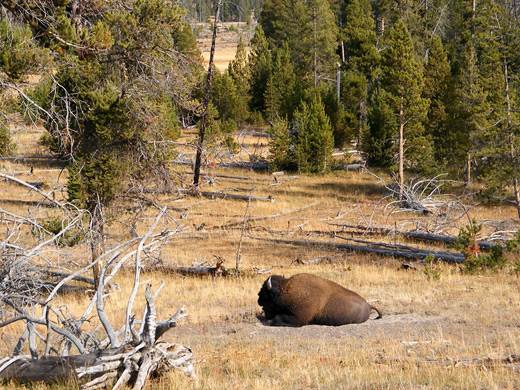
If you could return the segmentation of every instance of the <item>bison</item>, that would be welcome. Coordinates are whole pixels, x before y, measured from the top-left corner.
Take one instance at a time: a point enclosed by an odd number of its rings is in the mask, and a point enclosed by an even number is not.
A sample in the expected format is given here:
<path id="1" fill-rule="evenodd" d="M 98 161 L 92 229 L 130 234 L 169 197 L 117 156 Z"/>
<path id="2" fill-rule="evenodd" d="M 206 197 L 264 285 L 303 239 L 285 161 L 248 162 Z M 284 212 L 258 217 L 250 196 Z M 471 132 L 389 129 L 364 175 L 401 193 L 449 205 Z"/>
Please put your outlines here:
<path id="1" fill-rule="evenodd" d="M 336 326 L 354 323 L 364 323 L 369 317 L 372 309 L 378 313 L 377 319 L 382 318 L 381 312 L 369 304 L 358 294 L 341 286 L 335 282 L 310 274 L 297 274 L 289 278 L 274 274 L 265 281 L 259 293 L 258 303 L 263 309 L 268 324 L 275 326 L 301 326 L 311 324 Z"/>

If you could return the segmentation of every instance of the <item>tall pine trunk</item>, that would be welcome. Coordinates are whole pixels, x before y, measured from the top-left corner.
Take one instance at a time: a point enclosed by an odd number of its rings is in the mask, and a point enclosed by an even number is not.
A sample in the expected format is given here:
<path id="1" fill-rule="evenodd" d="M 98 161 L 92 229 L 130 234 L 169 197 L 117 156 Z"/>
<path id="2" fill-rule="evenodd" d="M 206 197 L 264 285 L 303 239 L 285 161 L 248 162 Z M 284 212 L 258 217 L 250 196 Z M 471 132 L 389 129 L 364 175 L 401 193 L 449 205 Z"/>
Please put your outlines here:
<path id="1" fill-rule="evenodd" d="M 402 192 L 404 188 L 404 113 L 403 102 L 400 106 L 399 117 L 399 147 L 398 178 L 400 186 L 400 197 L 402 200 Z"/>
<path id="2" fill-rule="evenodd" d="M 465 173 L 466 173 L 465 186 L 471 186 L 471 179 L 472 181 L 471 172 L 471 157 L 470 153 L 468 153 L 466 162 L 466 166 Z"/>
<path id="3" fill-rule="evenodd" d="M 357 148 L 359 148 L 361 138 L 364 125 L 366 118 L 366 100 L 362 99 L 361 99 L 359 103 L 359 120 L 358 125 L 357 144 Z"/>

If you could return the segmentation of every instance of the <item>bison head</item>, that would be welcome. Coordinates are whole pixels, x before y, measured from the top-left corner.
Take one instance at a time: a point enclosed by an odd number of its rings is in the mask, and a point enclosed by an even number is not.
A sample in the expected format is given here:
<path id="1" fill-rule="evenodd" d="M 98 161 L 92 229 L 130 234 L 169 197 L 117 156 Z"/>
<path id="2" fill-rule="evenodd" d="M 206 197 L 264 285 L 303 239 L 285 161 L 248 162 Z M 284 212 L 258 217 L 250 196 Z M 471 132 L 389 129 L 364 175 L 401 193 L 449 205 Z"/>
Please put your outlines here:
<path id="1" fill-rule="evenodd" d="M 287 314 L 287 310 L 284 310 L 277 305 L 277 302 L 281 293 L 281 287 L 287 279 L 285 277 L 278 275 L 271 276 L 264 282 L 260 291 L 258 294 L 258 303 L 263 309 L 266 319 L 269 320 L 280 314 Z"/>

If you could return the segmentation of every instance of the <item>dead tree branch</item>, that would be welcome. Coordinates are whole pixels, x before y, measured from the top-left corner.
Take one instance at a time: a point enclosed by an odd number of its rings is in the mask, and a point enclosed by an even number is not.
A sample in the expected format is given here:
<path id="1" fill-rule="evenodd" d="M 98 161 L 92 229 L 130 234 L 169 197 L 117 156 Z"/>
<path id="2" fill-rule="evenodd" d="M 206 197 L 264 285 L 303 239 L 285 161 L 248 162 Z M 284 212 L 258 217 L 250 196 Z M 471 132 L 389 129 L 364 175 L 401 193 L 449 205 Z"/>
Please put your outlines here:
<path id="1" fill-rule="evenodd" d="M 53 240 L 48 240 L 30 249 L 6 244 L 0 250 L 8 250 L 9 269 L 0 271 L 0 300 L 3 316 L 0 328 L 23 322 L 26 327 L 14 348 L 13 356 L 0 359 L 0 379 L 17 380 L 21 382 L 44 381 L 50 383 L 74 378 L 84 390 L 91 390 L 107 386 L 115 382 L 114 389 L 131 384 L 135 390 L 143 388 L 149 378 L 177 368 L 196 379 L 192 361 L 193 353 L 188 347 L 163 342 L 158 339 L 169 329 L 176 326 L 177 322 L 186 316 L 184 305 L 170 318 L 163 321 L 157 321 L 155 300 L 164 283 L 152 295 L 151 284 L 147 284 L 145 291 L 146 305 L 139 333 L 134 329 L 135 317 L 130 316 L 135 295 L 131 295 L 127 307 L 127 320 L 121 330 L 114 330 L 106 312 L 107 283 L 129 259 L 134 258 L 135 286 L 141 285 L 139 278 L 143 258 L 159 248 L 175 232 L 165 231 L 158 234 L 152 233 L 167 209 L 163 208 L 146 234 L 121 244 L 99 257 L 96 261 L 108 258 L 102 269 L 98 288 L 81 318 L 75 318 L 61 301 L 57 302 L 58 290 L 70 280 L 91 281 L 82 275 L 96 264 L 91 263 L 75 272 L 69 273 L 43 270 L 41 274 L 62 278 L 43 300 L 34 299 L 42 293 L 19 284 L 13 276 L 22 270 L 33 269 L 37 272 L 37 267 L 30 261 Z M 107 339 L 99 340 L 94 329 L 101 328 L 105 331 Z M 78 354 L 68 356 L 72 345 L 76 348 Z M 25 345 L 31 354 L 20 355 Z M 96 317 L 89 314 L 96 308 Z M 123 343 L 118 337 L 125 335 Z M 87 323 L 90 328 L 83 328 Z M 6 281 L 10 287 L 6 288 Z"/>
<path id="2" fill-rule="evenodd" d="M 65 206 L 48 195 L 41 191 L 36 187 L 24 181 L 11 176 L 6 174 L 0 173 L 0 178 L 3 178 L 7 180 L 12 181 L 18 184 L 26 187 L 42 196 L 46 199 L 48 200 L 56 206 L 62 208 Z"/>

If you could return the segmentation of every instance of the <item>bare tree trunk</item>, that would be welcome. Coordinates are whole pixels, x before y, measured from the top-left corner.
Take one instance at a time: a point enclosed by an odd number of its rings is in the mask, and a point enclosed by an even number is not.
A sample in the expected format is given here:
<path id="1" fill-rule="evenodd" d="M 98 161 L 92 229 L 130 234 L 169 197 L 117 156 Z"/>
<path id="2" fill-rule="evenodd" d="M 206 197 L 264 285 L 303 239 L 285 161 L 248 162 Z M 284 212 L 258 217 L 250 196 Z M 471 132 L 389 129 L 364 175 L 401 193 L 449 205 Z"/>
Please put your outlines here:
<path id="1" fill-rule="evenodd" d="M 360 141 L 364 124 L 366 117 L 365 100 L 361 99 L 359 103 L 359 117 L 358 130 L 357 141 L 358 145 L 360 145 Z"/>
<path id="2" fill-rule="evenodd" d="M 205 92 L 203 103 L 203 109 L 199 133 L 199 138 L 197 146 L 196 161 L 195 161 L 193 185 L 195 189 L 198 189 L 200 174 L 200 169 L 203 147 L 204 138 L 207 118 L 207 109 L 209 104 L 212 73 L 213 60 L 215 49 L 217 30 L 217 24 L 218 22 L 220 9 L 222 1 L 219 0 L 217 6 L 215 16 L 214 27 L 208 69 L 206 81 Z"/>
<path id="3" fill-rule="evenodd" d="M 466 174 L 465 185 L 470 187 L 472 178 L 471 175 L 471 156 L 468 152 L 466 163 L 466 167 L 465 171 Z"/>
<path id="4" fill-rule="evenodd" d="M 398 177 L 400 188 L 400 198 L 402 198 L 402 193 L 404 186 L 404 121 L 403 114 L 404 116 L 403 108 L 403 104 L 401 103 L 399 114 L 399 154 L 398 161 L 399 159 L 398 166 L 399 164 L 398 171 Z"/>
<path id="5" fill-rule="evenodd" d="M 104 251 L 104 226 L 103 213 L 101 205 L 99 200 L 92 211 L 91 219 L 91 223 L 92 239 L 91 244 L 92 262 L 95 262 L 99 257 L 103 255 Z M 93 271 L 94 283 L 96 290 L 99 285 L 99 279 L 104 262 L 100 260 L 93 267 Z"/>

